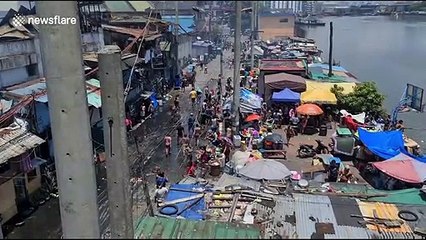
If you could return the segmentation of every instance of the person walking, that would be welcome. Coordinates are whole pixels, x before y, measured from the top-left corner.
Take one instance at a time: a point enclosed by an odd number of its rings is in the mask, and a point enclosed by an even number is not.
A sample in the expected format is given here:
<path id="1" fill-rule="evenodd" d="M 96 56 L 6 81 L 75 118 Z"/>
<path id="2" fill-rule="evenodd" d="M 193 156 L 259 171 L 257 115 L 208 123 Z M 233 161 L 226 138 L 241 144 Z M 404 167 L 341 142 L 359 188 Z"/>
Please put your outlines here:
<path id="1" fill-rule="evenodd" d="M 166 157 L 170 156 L 171 150 L 171 146 L 172 138 L 168 135 L 170 134 L 166 134 L 165 138 L 164 139 L 165 149 L 165 153 Z"/>
<path id="2" fill-rule="evenodd" d="M 175 111 L 179 111 L 180 107 L 179 105 L 180 101 L 179 98 L 179 94 L 177 94 L 174 99 L 174 103 Z"/>
<path id="3" fill-rule="evenodd" d="M 190 116 L 189 116 L 187 124 L 188 124 L 188 132 L 190 139 L 193 135 L 194 127 L 195 120 L 192 112 L 191 114 L 190 112 Z"/>
<path id="4" fill-rule="evenodd" d="M 192 91 L 190 93 L 190 100 L 191 98 L 192 107 L 194 107 L 196 102 L 197 96 L 198 95 L 194 88 L 192 88 Z"/>
<path id="5" fill-rule="evenodd" d="M 182 124 L 179 124 L 177 128 L 176 127 L 177 133 L 177 142 L 179 145 L 182 138 L 183 138 L 184 132 L 184 126 L 183 128 Z"/>
<path id="6" fill-rule="evenodd" d="M 291 137 L 292 139 L 295 135 L 294 128 L 293 130 L 292 126 L 289 125 L 285 131 L 286 132 L 287 146 L 291 145 L 290 144 Z"/>

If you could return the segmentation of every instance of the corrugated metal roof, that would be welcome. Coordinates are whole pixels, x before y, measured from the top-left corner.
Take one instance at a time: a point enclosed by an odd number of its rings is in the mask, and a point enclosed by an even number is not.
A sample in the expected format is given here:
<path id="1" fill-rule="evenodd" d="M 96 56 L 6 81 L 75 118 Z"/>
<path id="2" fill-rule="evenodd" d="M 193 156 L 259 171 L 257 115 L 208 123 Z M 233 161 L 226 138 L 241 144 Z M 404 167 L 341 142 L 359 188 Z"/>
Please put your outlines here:
<path id="1" fill-rule="evenodd" d="M 128 1 L 131 5 L 136 11 L 144 11 L 149 8 L 153 9 L 153 5 L 148 1 Z"/>
<path id="2" fill-rule="evenodd" d="M 367 230 L 367 229 L 359 227 L 345 226 L 340 226 L 336 225 L 334 228 L 335 230 L 335 234 L 325 234 L 324 237 L 326 239 L 334 239 L 338 238 L 345 239 L 367 239 L 369 238 L 369 234 Z"/>
<path id="3" fill-rule="evenodd" d="M 295 211 L 295 202 L 293 198 L 287 197 L 280 197 L 282 196 L 276 198 L 276 204 L 274 208 L 273 217 L 274 217 L 274 221 L 266 226 L 268 228 L 273 228 L 283 239 L 287 239 L 298 238 L 298 235 L 296 231 L 296 220 L 297 222 Z"/>
<path id="4" fill-rule="evenodd" d="M 34 93 L 39 93 L 45 90 L 46 90 L 47 86 L 46 87 L 46 82 L 39 82 L 25 87 L 16 89 L 15 90 L 7 91 L 13 94 L 23 96 L 30 95 Z"/>
<path id="5" fill-rule="evenodd" d="M 101 87 L 100 85 L 100 81 L 96 79 L 92 78 L 92 79 L 86 81 L 86 83 L 92 86 L 99 88 Z"/>
<path id="6" fill-rule="evenodd" d="M 105 1 L 104 3 L 107 9 L 111 12 L 133 12 L 136 10 L 126 1 Z"/>
<path id="7" fill-rule="evenodd" d="M 0 130 L 0 164 L 5 162 L 11 158 L 18 156 L 24 153 L 45 142 L 44 140 L 28 131 L 26 128 L 22 127 L 15 130 L 5 129 Z"/>
<path id="8" fill-rule="evenodd" d="M 334 226 L 337 226 L 337 222 L 335 218 L 330 199 L 326 196 L 296 194 L 295 194 L 294 195 L 295 203 L 296 221 L 297 219 L 296 227 L 299 238 L 319 238 L 320 235 L 325 234 L 335 234 Z M 323 224 L 327 225 L 327 227 L 320 227 L 323 229 L 320 231 L 316 230 Z"/>
<path id="9" fill-rule="evenodd" d="M 191 32 L 194 30 L 193 27 L 195 24 L 194 20 L 194 16 L 190 15 L 191 16 L 178 16 L 178 22 L 181 27 L 187 32 Z M 174 16 L 162 16 L 162 20 L 174 23 L 176 22 L 176 17 Z M 172 27 L 171 25 L 170 28 Z"/>
<path id="10" fill-rule="evenodd" d="M 10 93 L 14 95 L 21 96 L 31 95 L 33 92 L 37 93 L 42 92 L 42 91 L 47 89 L 46 82 L 42 81 L 44 82 L 40 82 L 27 86 L 8 91 L 5 93 Z M 95 90 L 91 89 L 88 85 L 87 95 L 88 101 L 89 106 L 93 106 L 97 108 L 101 107 L 102 106 L 101 101 L 101 90 L 99 89 Z M 100 84 L 99 80 L 95 79 L 91 79 L 87 81 L 86 82 L 86 83 L 97 88 L 100 88 Z M 44 103 L 48 103 L 48 98 L 47 94 L 36 97 L 36 101 Z"/>
<path id="11" fill-rule="evenodd" d="M 297 59 L 282 59 L 278 60 L 261 60 L 260 65 L 260 70 L 267 71 L 304 71 L 305 69 L 305 64 L 303 60 Z"/>
<path id="12" fill-rule="evenodd" d="M 359 201 L 358 205 L 361 211 L 363 216 L 367 216 L 374 217 L 373 214 L 373 210 L 376 210 L 378 218 L 395 219 L 399 219 L 398 215 L 399 209 L 393 204 L 389 204 L 377 202 L 375 203 L 367 202 L 363 202 Z M 389 228 L 384 228 L 383 227 L 382 232 L 402 233 L 407 233 L 411 234 L 413 233 L 410 226 L 408 224 L 404 223 L 401 227 Z M 368 224 L 367 228 L 371 230 L 376 230 L 377 228 L 376 226 Z"/>
<path id="13" fill-rule="evenodd" d="M 215 185 L 215 187 L 223 188 L 224 187 L 232 185 L 238 185 L 242 186 L 249 187 L 256 191 L 259 191 L 261 184 L 260 182 L 240 177 L 235 177 L 225 173 L 224 172 Z"/>
<path id="14" fill-rule="evenodd" d="M 173 219 L 157 217 L 143 217 L 138 224 L 135 233 L 135 237 L 138 239 L 260 239 L 260 230 L 256 227 L 252 225 L 238 224 L 226 223 L 207 221 L 197 221 L 182 219 Z"/>

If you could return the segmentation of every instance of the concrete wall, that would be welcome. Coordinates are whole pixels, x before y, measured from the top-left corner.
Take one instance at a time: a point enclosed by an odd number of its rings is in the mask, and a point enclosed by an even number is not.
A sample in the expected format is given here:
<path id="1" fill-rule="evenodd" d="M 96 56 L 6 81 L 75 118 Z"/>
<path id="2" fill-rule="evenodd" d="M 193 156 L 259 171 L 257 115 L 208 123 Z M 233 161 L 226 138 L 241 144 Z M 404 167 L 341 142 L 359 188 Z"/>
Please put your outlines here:
<path id="1" fill-rule="evenodd" d="M 6 182 L 0 185 L 0 197 L 1 195 L 0 203 L 1 201 L 0 208 L 0 214 L 2 215 L 3 221 L 4 222 L 8 220 L 18 213 L 15 201 L 16 196 L 15 194 L 14 183 L 13 179 L 11 179 Z"/>
<path id="2" fill-rule="evenodd" d="M 261 40 L 270 40 L 275 38 L 292 37 L 294 36 L 295 28 L 295 16 L 259 16 L 259 31 L 264 31 L 259 33 Z"/>
<path id="3" fill-rule="evenodd" d="M 25 174 L 26 180 L 26 187 L 29 195 L 30 195 L 35 192 L 39 189 L 40 189 L 41 185 L 41 174 L 40 167 L 36 167 L 35 169 L 37 174 L 37 176 L 30 181 L 29 180 L 27 174 Z"/>
<path id="4" fill-rule="evenodd" d="M 191 36 L 179 36 L 178 54 L 178 58 L 181 62 L 182 63 L 184 58 L 188 58 L 189 55 L 193 56 L 192 55 L 192 41 Z"/>
<path id="5" fill-rule="evenodd" d="M 2 88 L 16 84 L 22 83 L 32 79 L 40 77 L 43 73 L 39 47 L 38 44 L 38 38 L 33 38 L 35 39 L 21 40 L 0 42 L 0 88 Z M 34 69 L 30 70 L 27 66 L 33 66 Z"/>
<path id="6" fill-rule="evenodd" d="M 21 68 L 17 68 L 6 70 L 0 71 L 0 88 L 2 88 L 21 83 L 27 81 L 28 77 L 28 73 L 26 67 L 19 67 Z"/>
<path id="7" fill-rule="evenodd" d="M 87 33 L 85 33 L 81 35 L 82 39 L 82 51 L 85 52 L 96 52 L 100 50 L 105 44 L 104 41 L 104 36 L 103 31 L 100 27 L 98 30 L 98 31 Z"/>

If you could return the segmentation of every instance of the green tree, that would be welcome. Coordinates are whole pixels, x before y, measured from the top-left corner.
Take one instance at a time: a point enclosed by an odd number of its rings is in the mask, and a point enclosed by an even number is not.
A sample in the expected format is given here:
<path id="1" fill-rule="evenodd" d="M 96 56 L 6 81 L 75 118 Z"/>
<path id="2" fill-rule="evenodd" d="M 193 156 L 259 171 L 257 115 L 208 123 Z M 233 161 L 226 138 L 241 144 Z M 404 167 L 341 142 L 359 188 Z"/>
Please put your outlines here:
<path id="1" fill-rule="evenodd" d="M 375 83 L 373 82 L 366 82 L 355 86 L 354 91 L 348 94 L 343 94 L 343 88 L 335 85 L 331 88 L 331 92 L 335 94 L 337 101 L 338 106 L 352 113 L 357 114 L 363 112 L 374 115 L 382 114 L 384 113 L 383 104 L 385 96 L 379 92 Z"/>

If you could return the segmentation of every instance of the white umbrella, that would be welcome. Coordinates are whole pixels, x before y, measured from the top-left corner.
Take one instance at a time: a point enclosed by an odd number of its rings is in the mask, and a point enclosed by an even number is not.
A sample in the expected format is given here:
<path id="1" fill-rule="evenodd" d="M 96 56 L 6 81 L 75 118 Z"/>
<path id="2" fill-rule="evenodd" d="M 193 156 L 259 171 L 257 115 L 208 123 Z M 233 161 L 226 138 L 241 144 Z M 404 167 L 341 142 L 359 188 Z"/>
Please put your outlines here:
<path id="1" fill-rule="evenodd" d="M 252 179 L 261 180 L 263 179 L 268 180 L 280 180 L 285 178 L 291 175 L 290 171 L 285 165 L 274 160 L 266 159 L 260 159 L 249 163 L 241 169 L 239 170 L 239 174 Z"/>

